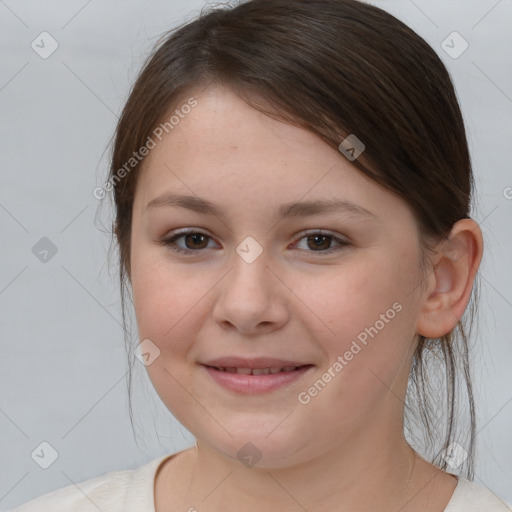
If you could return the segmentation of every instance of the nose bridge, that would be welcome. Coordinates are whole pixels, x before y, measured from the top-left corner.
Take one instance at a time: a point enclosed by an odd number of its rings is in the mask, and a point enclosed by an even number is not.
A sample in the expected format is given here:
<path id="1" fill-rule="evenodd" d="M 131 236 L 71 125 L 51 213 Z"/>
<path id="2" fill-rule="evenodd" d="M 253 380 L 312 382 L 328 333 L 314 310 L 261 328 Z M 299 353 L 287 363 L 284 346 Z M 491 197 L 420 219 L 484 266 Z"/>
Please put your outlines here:
<path id="1" fill-rule="evenodd" d="M 232 285 L 249 286 L 254 292 L 257 288 L 261 290 L 263 284 L 266 289 L 269 283 L 270 272 L 267 268 L 270 252 L 268 249 L 264 250 L 263 246 L 252 236 L 247 236 L 236 248 L 232 259 L 233 269 L 233 274 L 230 279 Z"/>
<path id="2" fill-rule="evenodd" d="M 249 332 L 253 331 L 258 324 L 266 325 L 273 324 L 278 325 L 285 321 L 286 311 L 285 305 L 279 297 L 279 286 L 268 267 L 271 263 L 270 252 L 266 250 L 252 237 L 246 237 L 235 249 L 230 262 L 231 270 L 221 286 L 220 293 L 217 297 L 214 313 L 217 322 L 222 323 L 228 322 L 242 331 Z"/>
<path id="3" fill-rule="evenodd" d="M 241 259 L 248 264 L 251 264 L 257 260 L 262 254 L 264 250 L 262 245 L 252 236 L 247 236 L 236 248 L 236 252 Z"/>

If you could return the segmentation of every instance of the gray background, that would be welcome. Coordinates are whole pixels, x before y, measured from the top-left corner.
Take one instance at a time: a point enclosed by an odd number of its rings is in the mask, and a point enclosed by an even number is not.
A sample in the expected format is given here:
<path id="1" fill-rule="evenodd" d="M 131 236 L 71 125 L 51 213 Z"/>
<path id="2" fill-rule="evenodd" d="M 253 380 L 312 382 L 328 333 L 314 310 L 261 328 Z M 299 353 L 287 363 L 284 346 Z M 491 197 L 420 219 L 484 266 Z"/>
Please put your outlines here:
<path id="1" fill-rule="evenodd" d="M 154 391 L 143 366 L 136 361 L 134 406 L 137 437 L 133 436 L 127 409 L 126 374 L 127 366 L 122 334 L 119 293 L 116 278 L 116 252 L 108 265 L 110 205 L 104 200 L 101 210 L 91 191 L 102 184 L 107 172 L 107 146 L 129 88 L 149 50 L 163 32 L 198 13 L 205 1 L 70 0 L 66 1 L 0 1 L 0 124 L 1 150 L 0 226 L 1 230 L 0 277 L 1 352 L 0 365 L 0 510 L 6 510 L 43 493 L 111 471 L 137 467 L 153 458 L 193 445 L 193 437 L 173 419 Z M 479 193 L 473 216 L 483 228 L 486 248 L 481 271 L 481 305 L 475 366 L 479 426 L 476 479 L 512 503 L 512 391 L 510 371 L 512 352 L 510 320 L 512 312 L 511 230 L 512 210 L 511 138 L 512 134 L 511 0 L 382 0 L 374 3 L 405 21 L 436 49 L 453 77 L 465 117 Z M 58 459 L 47 469 L 42 469 L 30 455 L 45 440 L 58 451 Z M 49 32 L 60 47 L 44 60 L 30 46 L 43 30 Z M 467 50 L 455 59 L 446 53 L 440 44 L 455 30 L 470 44 Z M 50 252 L 43 263 L 31 249 L 45 236 L 57 247 L 55 256 Z"/>

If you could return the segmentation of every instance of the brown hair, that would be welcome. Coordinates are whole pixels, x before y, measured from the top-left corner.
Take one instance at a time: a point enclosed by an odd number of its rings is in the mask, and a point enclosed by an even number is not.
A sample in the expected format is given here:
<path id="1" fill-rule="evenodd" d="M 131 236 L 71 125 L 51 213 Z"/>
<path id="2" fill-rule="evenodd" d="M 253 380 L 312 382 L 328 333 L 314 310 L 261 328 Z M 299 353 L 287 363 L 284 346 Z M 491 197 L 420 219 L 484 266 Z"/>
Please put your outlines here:
<path id="1" fill-rule="evenodd" d="M 119 171 L 139 148 L 143 147 L 154 130 L 193 90 L 216 83 L 230 87 L 250 105 L 270 116 L 310 130 L 335 149 L 348 134 L 355 134 L 365 145 L 365 152 L 351 163 L 361 172 L 405 201 L 416 218 L 421 247 L 421 266 L 425 277 L 429 271 L 427 255 L 435 242 L 447 237 L 456 221 L 469 217 L 474 182 L 463 120 L 450 76 L 437 54 L 420 36 L 392 15 L 374 6 L 354 0 L 252 0 L 206 10 L 196 19 L 166 33 L 148 58 L 131 91 L 119 121 L 112 150 L 109 180 L 113 184 L 116 216 L 113 228 L 119 247 L 121 296 L 126 341 L 131 335 L 126 322 L 125 306 L 126 278 L 130 276 L 130 240 L 133 203 L 138 176 L 144 160 L 119 179 Z M 411 425 L 415 414 L 424 428 L 423 449 L 429 451 L 432 462 L 444 470 L 448 466 L 441 454 L 460 433 L 461 423 L 455 423 L 456 407 L 459 402 L 458 376 L 461 372 L 469 419 L 468 439 L 461 442 L 468 453 L 464 466 L 468 478 L 472 479 L 475 435 L 475 414 L 468 358 L 468 342 L 475 310 L 474 293 L 470 302 L 469 332 L 458 321 L 459 337 L 455 329 L 439 339 L 419 338 L 410 374 L 406 405 L 406 426 L 413 436 Z M 439 395 L 429 374 L 440 369 L 444 390 L 443 405 L 448 419 L 439 427 L 439 405 L 433 407 L 431 398 Z"/>

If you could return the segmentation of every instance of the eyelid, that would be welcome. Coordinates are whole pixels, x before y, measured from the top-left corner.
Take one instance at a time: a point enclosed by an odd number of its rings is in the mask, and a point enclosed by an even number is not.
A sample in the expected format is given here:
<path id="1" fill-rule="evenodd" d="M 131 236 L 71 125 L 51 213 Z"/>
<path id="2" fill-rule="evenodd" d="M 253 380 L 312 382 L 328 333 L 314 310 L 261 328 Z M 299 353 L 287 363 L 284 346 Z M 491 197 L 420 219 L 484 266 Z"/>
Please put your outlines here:
<path id="1" fill-rule="evenodd" d="M 329 249 L 322 251 L 304 251 L 312 254 L 329 255 L 340 250 L 345 247 L 351 245 L 351 241 L 346 237 L 342 235 L 338 235 L 328 230 L 317 228 L 319 229 L 309 229 L 301 232 L 296 235 L 296 241 L 291 244 L 294 245 L 299 242 L 306 237 L 315 235 L 326 236 L 330 237 L 334 241 L 338 243 L 338 247 L 332 247 Z"/>
<path id="2" fill-rule="evenodd" d="M 183 236 L 190 234 L 199 234 L 205 236 L 211 240 L 215 241 L 214 237 L 199 228 L 181 228 L 173 231 L 157 241 L 171 250 L 175 252 L 187 255 L 204 253 L 205 249 L 186 249 L 176 246 L 175 240 Z M 309 251 L 301 250 L 301 251 L 314 254 L 325 255 L 331 254 L 347 246 L 351 245 L 352 242 L 346 237 L 342 235 L 338 235 L 328 230 L 318 228 L 305 230 L 295 235 L 295 241 L 287 247 L 289 247 L 296 244 L 306 237 L 315 235 L 324 236 L 328 236 L 339 245 L 323 251 Z"/>
<path id="3" fill-rule="evenodd" d="M 320 235 L 326 235 L 343 242 L 350 243 L 349 238 L 343 235 L 341 235 L 329 230 L 319 228 L 315 229 L 311 228 L 297 233 L 295 236 L 297 240 L 302 238 L 305 236 L 309 236 L 317 234 Z"/>
<path id="4" fill-rule="evenodd" d="M 183 236 L 190 234 L 200 234 L 210 239 L 215 241 L 214 237 L 200 229 L 196 228 L 181 228 L 173 231 L 169 234 L 158 240 L 158 242 L 173 251 L 179 253 L 189 255 L 195 253 L 200 254 L 198 253 L 204 252 L 204 249 L 196 250 L 189 249 L 185 249 L 176 246 L 175 240 Z"/>

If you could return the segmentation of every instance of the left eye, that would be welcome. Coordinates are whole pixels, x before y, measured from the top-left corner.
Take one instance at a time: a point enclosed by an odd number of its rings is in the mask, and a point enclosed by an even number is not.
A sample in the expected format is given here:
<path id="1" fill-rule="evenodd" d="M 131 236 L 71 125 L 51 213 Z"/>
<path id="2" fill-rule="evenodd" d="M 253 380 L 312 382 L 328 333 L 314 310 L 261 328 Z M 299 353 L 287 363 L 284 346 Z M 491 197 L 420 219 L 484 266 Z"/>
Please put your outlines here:
<path id="1" fill-rule="evenodd" d="M 350 244 L 346 241 L 332 234 L 321 232 L 314 232 L 306 235 L 299 239 L 299 242 L 306 239 L 306 244 L 308 244 L 308 247 L 313 247 L 317 249 L 328 249 L 319 251 L 315 250 L 309 252 L 319 252 L 324 254 L 332 252 Z M 334 248 L 330 247 L 332 241 L 336 241 L 338 244 L 338 246 Z"/>
<path id="2" fill-rule="evenodd" d="M 187 254 L 201 252 L 201 250 L 207 248 L 208 243 L 208 239 L 212 240 L 210 236 L 204 233 L 197 231 L 188 230 L 177 232 L 169 237 L 159 240 L 161 244 L 176 252 Z M 329 233 L 325 233 L 320 231 L 316 231 L 304 235 L 299 239 L 299 243 L 305 239 L 308 248 L 314 248 L 314 250 L 306 252 L 316 252 L 322 254 L 328 254 L 349 245 L 349 242 Z M 185 243 L 185 247 L 180 246 L 175 242 L 180 239 L 184 239 Z M 338 242 L 338 246 L 333 248 L 331 246 L 332 241 Z"/>

